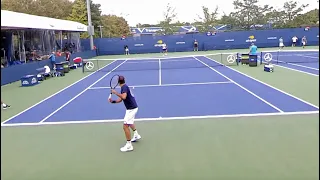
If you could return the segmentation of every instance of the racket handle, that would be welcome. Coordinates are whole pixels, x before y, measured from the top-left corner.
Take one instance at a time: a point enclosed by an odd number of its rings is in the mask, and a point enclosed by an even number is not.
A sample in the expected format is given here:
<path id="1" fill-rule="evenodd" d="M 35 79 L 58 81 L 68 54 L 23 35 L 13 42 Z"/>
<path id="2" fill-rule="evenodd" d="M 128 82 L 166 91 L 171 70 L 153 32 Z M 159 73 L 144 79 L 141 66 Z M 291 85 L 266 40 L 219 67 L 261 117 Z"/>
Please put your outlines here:
<path id="1" fill-rule="evenodd" d="M 111 93 L 109 96 L 109 99 L 111 99 Z"/>

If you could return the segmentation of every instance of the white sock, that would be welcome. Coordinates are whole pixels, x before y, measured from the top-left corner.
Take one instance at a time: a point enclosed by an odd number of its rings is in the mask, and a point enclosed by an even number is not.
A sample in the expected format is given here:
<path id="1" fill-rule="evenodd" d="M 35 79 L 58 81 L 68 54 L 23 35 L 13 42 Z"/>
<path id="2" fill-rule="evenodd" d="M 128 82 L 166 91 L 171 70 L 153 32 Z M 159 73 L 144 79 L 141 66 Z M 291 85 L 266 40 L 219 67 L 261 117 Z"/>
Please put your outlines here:
<path id="1" fill-rule="evenodd" d="M 134 135 L 138 135 L 138 131 L 136 129 L 134 132 Z"/>
<path id="2" fill-rule="evenodd" d="M 4 103 L 1 105 L 4 107 L 8 106 Z"/>

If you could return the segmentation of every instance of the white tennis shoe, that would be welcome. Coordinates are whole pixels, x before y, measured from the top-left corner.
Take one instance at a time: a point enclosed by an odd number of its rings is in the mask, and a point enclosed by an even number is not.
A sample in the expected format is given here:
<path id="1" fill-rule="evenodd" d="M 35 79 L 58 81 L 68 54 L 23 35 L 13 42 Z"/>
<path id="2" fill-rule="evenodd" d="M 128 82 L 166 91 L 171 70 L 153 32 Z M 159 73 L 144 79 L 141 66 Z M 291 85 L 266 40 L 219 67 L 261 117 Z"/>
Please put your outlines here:
<path id="1" fill-rule="evenodd" d="M 131 142 L 135 142 L 139 140 L 140 138 L 141 140 L 141 136 L 138 134 L 136 134 L 136 136 L 135 134 L 131 140 Z"/>
<path id="2" fill-rule="evenodd" d="M 133 151 L 133 147 L 131 143 L 129 142 L 130 143 L 126 143 L 126 145 L 121 148 L 120 149 L 121 152 L 124 152 Z"/>

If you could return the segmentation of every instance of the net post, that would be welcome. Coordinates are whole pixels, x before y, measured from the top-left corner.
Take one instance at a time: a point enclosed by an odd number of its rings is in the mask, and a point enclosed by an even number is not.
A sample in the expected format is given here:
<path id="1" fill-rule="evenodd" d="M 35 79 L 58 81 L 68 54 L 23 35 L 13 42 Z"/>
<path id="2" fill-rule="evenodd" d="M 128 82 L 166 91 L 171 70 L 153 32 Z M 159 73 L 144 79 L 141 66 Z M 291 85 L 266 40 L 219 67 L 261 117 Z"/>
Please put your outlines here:
<path id="1" fill-rule="evenodd" d="M 97 71 L 101 70 L 100 69 L 99 64 L 99 60 L 97 58 L 96 62 L 97 66 Z"/>
<path id="2" fill-rule="evenodd" d="M 81 58 L 82 67 L 82 71 L 84 74 L 84 69 L 85 63 L 84 65 L 84 60 L 85 59 Z"/>
<path id="3" fill-rule="evenodd" d="M 236 56 L 236 63 L 238 67 L 239 64 L 239 53 L 237 53 Z"/>
<path id="4" fill-rule="evenodd" d="M 223 55 L 224 54 L 220 53 L 220 63 L 224 65 L 225 65 L 223 61 Z"/>
<path id="5" fill-rule="evenodd" d="M 261 50 L 260 57 L 260 65 L 262 65 L 263 57 L 262 59 L 263 53 Z"/>

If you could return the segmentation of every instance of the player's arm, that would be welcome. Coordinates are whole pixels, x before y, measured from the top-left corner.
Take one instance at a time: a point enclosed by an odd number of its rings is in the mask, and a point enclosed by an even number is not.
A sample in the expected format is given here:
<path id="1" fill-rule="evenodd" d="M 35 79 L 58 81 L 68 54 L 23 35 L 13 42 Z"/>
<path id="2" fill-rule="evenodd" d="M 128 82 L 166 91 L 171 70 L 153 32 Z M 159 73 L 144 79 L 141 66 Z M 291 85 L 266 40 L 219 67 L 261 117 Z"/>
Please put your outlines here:
<path id="1" fill-rule="evenodd" d="M 119 99 L 121 99 L 120 103 L 122 100 L 125 100 L 127 96 L 127 93 L 126 92 L 122 92 L 121 94 L 117 92 L 113 93 L 119 97 Z"/>
<path id="2" fill-rule="evenodd" d="M 112 103 L 119 103 L 123 101 L 121 100 L 123 99 L 119 98 L 116 100 L 109 99 L 109 102 Z"/>
<path id="3" fill-rule="evenodd" d="M 116 92 L 118 91 L 112 90 L 112 93 L 119 97 L 121 100 L 125 100 L 127 97 L 127 92 L 129 92 L 129 88 L 126 86 L 122 88 L 121 89 L 121 93 Z"/>

